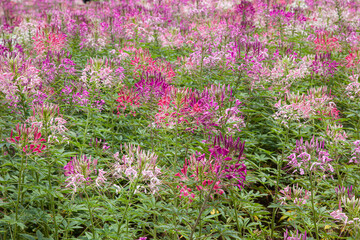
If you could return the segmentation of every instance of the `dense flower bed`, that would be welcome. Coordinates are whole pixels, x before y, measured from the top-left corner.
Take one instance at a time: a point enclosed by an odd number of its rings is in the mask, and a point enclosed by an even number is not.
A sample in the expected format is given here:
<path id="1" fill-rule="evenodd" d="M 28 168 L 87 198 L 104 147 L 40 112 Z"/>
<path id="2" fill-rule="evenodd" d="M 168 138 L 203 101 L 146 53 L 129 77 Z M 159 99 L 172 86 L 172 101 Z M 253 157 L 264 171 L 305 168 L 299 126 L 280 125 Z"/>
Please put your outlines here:
<path id="1" fill-rule="evenodd" d="M 359 191 L 360 131 L 360 2 L 353 0 L 147 0 L 94 1 L 84 4 L 69 0 L 29 0 L 19 1 L 1 0 L 0 7 L 0 233 L 2 239 L 274 239 L 294 240 L 318 239 L 360 239 L 360 195 Z"/>

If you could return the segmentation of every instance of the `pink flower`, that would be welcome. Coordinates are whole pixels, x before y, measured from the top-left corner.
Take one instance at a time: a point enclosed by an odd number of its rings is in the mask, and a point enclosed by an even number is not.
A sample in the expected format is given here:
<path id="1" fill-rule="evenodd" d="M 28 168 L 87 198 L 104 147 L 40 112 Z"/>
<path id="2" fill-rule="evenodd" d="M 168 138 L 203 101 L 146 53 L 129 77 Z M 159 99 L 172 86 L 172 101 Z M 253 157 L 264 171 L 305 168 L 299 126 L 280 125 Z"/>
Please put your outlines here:
<path id="1" fill-rule="evenodd" d="M 127 108 L 134 117 L 136 113 L 135 109 L 141 105 L 139 101 L 140 98 L 139 97 L 135 91 L 134 89 L 125 87 L 118 93 L 119 96 L 117 100 L 116 101 L 120 104 L 117 109 L 118 109 L 118 114 L 120 114 L 120 110 L 124 113 Z M 126 113 L 125 117 L 127 115 Z"/>
<path id="2" fill-rule="evenodd" d="M 58 52 L 65 46 L 66 40 L 66 35 L 62 33 L 58 32 L 52 32 L 46 33 L 49 32 L 44 30 L 46 29 L 40 29 L 33 38 L 35 46 L 35 49 L 39 55 L 40 54 L 46 53 L 50 51 L 54 52 Z"/>
<path id="3" fill-rule="evenodd" d="M 355 147 L 352 151 L 352 156 L 349 162 L 349 163 L 353 163 L 357 164 L 360 163 L 360 140 L 356 140 L 358 141 L 353 142 L 353 144 Z"/>
<path id="4" fill-rule="evenodd" d="M 330 162 L 334 160 L 329 157 L 329 153 L 325 149 L 325 142 L 317 139 L 315 141 L 315 136 L 309 141 L 304 142 L 302 138 L 296 142 L 296 147 L 293 151 L 294 153 L 287 157 L 289 158 L 288 166 L 293 169 L 294 169 L 293 173 L 300 171 L 301 175 L 305 174 L 305 171 L 309 172 L 310 171 L 317 172 L 315 171 L 328 172 L 335 172 Z"/>
<path id="5" fill-rule="evenodd" d="M 180 193 L 179 197 L 180 199 L 184 197 L 189 200 L 190 204 L 195 198 L 195 194 L 190 192 L 192 192 L 192 189 L 187 187 L 185 184 L 184 186 L 181 182 L 180 186 L 177 186 L 178 190 L 180 187 Z"/>
<path id="6" fill-rule="evenodd" d="M 100 183 L 101 184 L 107 183 L 106 182 L 107 180 L 105 176 L 103 175 L 106 174 L 105 170 L 104 172 L 103 169 L 99 169 L 98 172 L 98 176 L 95 181 L 96 182 L 96 186 L 101 187 Z"/>
<path id="7" fill-rule="evenodd" d="M 161 174 L 161 169 L 156 166 L 156 162 L 158 157 L 155 153 L 148 151 L 141 150 L 140 146 L 136 146 L 131 144 L 127 145 L 125 143 L 124 147 L 126 152 L 120 159 L 119 153 L 114 154 L 115 163 L 113 164 L 114 170 L 112 174 L 116 179 L 124 179 L 133 182 L 137 181 L 137 188 L 146 191 L 147 187 L 151 189 L 151 193 L 156 193 L 159 189 L 159 187 L 162 183 L 159 178 Z"/>
<path id="8" fill-rule="evenodd" d="M 286 205 L 287 203 L 287 201 L 292 200 L 293 203 L 299 206 L 306 204 L 306 200 L 308 200 L 311 195 L 311 192 L 306 190 L 304 191 L 303 192 L 304 189 L 298 186 L 298 184 L 294 185 L 293 185 L 291 189 L 289 186 L 285 187 L 282 191 L 281 189 L 280 192 L 283 196 L 279 198 L 281 201 L 281 205 Z"/>
<path id="9" fill-rule="evenodd" d="M 39 128 L 33 125 L 31 127 L 27 127 L 26 124 L 21 125 L 20 127 L 19 123 L 16 128 L 16 133 L 17 131 L 18 136 L 13 137 L 14 132 L 12 129 L 11 133 L 10 138 L 7 139 L 8 142 L 13 143 L 26 154 L 38 153 L 42 153 L 43 150 L 46 149 L 46 145 L 41 142 L 46 142 L 46 141 L 42 136 L 41 131 L 40 133 Z"/>
<path id="10" fill-rule="evenodd" d="M 70 161 L 64 166 L 64 170 L 65 170 L 64 174 L 68 178 L 65 180 L 68 184 L 64 187 L 72 188 L 74 193 L 76 192 L 78 187 L 84 186 L 86 184 L 88 185 L 92 183 L 92 176 L 97 174 L 96 183 L 95 181 L 96 186 L 100 187 L 100 183 L 105 183 L 106 179 L 104 175 L 106 172 L 101 169 L 98 172 L 96 169 L 97 164 L 97 160 L 91 159 L 91 155 L 89 158 L 85 155 L 78 157 L 73 157 L 71 161 Z"/>
<path id="11" fill-rule="evenodd" d="M 315 50 L 316 48 L 317 52 L 326 52 L 341 51 L 341 46 L 340 46 L 338 38 L 334 37 L 331 37 L 329 33 L 325 31 L 325 32 L 318 34 L 316 39 L 314 40 L 315 46 Z"/>
<path id="12" fill-rule="evenodd" d="M 339 210 L 336 210 L 329 214 L 334 218 L 334 219 L 343 221 L 345 224 L 345 226 L 348 220 L 348 218 L 346 214 L 342 212 L 342 209 L 337 209 Z"/>

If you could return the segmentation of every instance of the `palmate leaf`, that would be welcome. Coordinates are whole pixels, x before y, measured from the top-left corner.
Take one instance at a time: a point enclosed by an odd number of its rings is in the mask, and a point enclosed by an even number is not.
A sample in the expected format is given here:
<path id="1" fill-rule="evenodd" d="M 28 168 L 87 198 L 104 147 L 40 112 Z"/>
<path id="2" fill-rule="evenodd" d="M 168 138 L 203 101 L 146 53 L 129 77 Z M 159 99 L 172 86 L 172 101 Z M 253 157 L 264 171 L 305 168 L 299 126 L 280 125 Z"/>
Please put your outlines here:
<path id="1" fill-rule="evenodd" d="M 19 227 L 23 230 L 24 230 L 26 226 L 21 220 L 21 219 L 16 220 L 15 218 L 15 214 L 11 214 L 10 216 L 6 215 L 0 220 L 0 222 L 13 226 L 13 225 L 17 225 Z"/>

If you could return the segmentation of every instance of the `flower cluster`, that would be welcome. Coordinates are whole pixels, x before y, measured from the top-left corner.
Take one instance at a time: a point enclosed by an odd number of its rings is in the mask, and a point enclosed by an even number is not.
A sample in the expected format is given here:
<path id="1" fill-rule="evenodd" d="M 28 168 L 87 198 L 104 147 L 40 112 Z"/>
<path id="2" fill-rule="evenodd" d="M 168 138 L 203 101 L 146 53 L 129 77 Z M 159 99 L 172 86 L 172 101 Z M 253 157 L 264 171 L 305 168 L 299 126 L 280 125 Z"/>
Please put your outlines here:
<path id="1" fill-rule="evenodd" d="M 29 102 L 34 99 L 39 92 L 42 85 L 42 80 L 39 76 L 39 70 L 33 65 L 31 60 L 26 58 L 26 57 L 18 47 L 17 50 L 10 51 L 8 48 L 4 47 L 0 53 L 0 90 L 5 96 L 5 98 L 10 107 L 16 109 L 20 107 L 19 104 L 21 101 L 21 95 L 27 98 Z"/>
<path id="2" fill-rule="evenodd" d="M 314 40 L 315 48 L 317 52 L 332 52 L 341 51 L 341 47 L 339 43 L 339 39 L 337 37 L 333 37 L 330 33 L 325 31 L 325 32 L 317 34 L 317 38 Z"/>
<path id="3" fill-rule="evenodd" d="M 134 117 L 136 114 L 136 110 L 141 104 L 139 101 L 139 96 L 135 91 L 133 88 L 129 88 L 125 86 L 118 94 L 118 99 L 116 100 L 119 104 L 117 108 L 118 112 L 119 115 L 121 110 L 123 114 L 127 109 L 131 115 L 132 114 Z"/>
<path id="4" fill-rule="evenodd" d="M 73 157 L 72 160 L 67 163 L 64 167 L 64 174 L 67 178 L 65 187 L 73 190 L 73 194 L 77 192 L 79 187 L 84 187 L 92 183 L 95 178 L 95 183 L 97 187 L 101 187 L 107 180 L 105 176 L 106 172 L 101 169 L 97 170 L 96 168 L 98 160 L 94 159 L 85 155 L 81 155 L 80 157 Z"/>
<path id="5" fill-rule="evenodd" d="M 279 100 L 274 106 L 279 110 L 274 114 L 274 118 L 280 120 L 282 124 L 288 125 L 290 121 L 299 121 L 302 119 L 307 119 L 318 116 L 331 117 L 335 119 L 339 118 L 339 112 L 336 107 L 335 103 L 332 102 L 333 98 L 330 93 L 327 93 L 327 87 L 321 87 L 321 88 L 309 90 L 307 94 L 293 94 L 289 93 L 286 95 L 284 100 Z"/>
<path id="6" fill-rule="evenodd" d="M 307 200 L 309 200 L 309 198 L 311 194 L 311 192 L 307 190 L 304 191 L 304 189 L 296 184 L 297 185 L 293 185 L 292 188 L 288 186 L 286 187 L 282 190 L 280 190 L 280 194 L 284 195 L 279 198 L 281 202 L 282 205 L 286 205 L 288 200 L 290 200 L 296 205 L 300 206 L 306 204 Z"/>
<path id="7" fill-rule="evenodd" d="M 96 88 L 105 87 L 111 87 L 119 85 L 124 77 L 123 73 L 123 69 L 124 68 L 120 67 L 115 70 L 112 69 L 112 63 L 106 58 L 101 59 L 97 59 L 89 58 L 86 66 L 83 70 L 80 78 L 84 83 L 88 85 L 92 85 Z"/>
<path id="8" fill-rule="evenodd" d="M 164 77 L 162 77 L 161 73 L 158 73 L 154 75 L 150 75 L 149 72 L 145 72 L 141 75 L 141 79 L 139 82 L 134 85 L 142 102 L 146 102 L 159 100 L 162 97 L 167 93 L 167 89 L 169 88 L 169 84 L 167 82 Z"/>
<path id="9" fill-rule="evenodd" d="M 355 147 L 352 151 L 352 156 L 349 162 L 349 163 L 353 163 L 357 164 L 360 163 L 360 140 L 355 140 L 357 141 L 353 142 L 354 147 Z"/>
<path id="10" fill-rule="evenodd" d="M 54 32 L 50 31 L 49 33 L 49 29 L 39 29 L 39 30 L 33 38 L 35 47 L 34 48 L 39 55 L 46 53 L 50 51 L 55 52 L 59 52 L 64 46 L 65 48 L 66 40 L 66 36 L 65 34 L 58 31 L 54 31 Z"/>
<path id="11" fill-rule="evenodd" d="M 81 40 L 80 45 L 79 43 L 81 49 L 84 48 L 90 48 L 102 50 L 106 45 L 109 41 L 109 38 L 108 38 L 110 34 L 108 32 L 109 28 L 109 24 L 108 23 L 99 21 L 99 19 L 95 19 L 95 20 L 91 18 L 88 23 L 83 22 L 79 27 Z"/>
<path id="12" fill-rule="evenodd" d="M 25 121 L 32 125 L 44 130 L 47 137 L 48 137 L 47 142 L 50 143 L 59 143 L 63 142 L 67 140 L 65 133 L 68 129 L 64 125 L 68 122 L 61 116 L 59 106 L 54 104 L 49 103 L 45 103 L 42 105 L 37 105 L 33 106 L 33 115 Z"/>
<path id="13" fill-rule="evenodd" d="M 138 50 L 137 49 L 131 59 L 131 63 L 135 76 L 138 77 L 144 72 L 146 72 L 152 75 L 160 74 L 164 77 L 167 82 L 171 82 L 175 75 L 175 74 L 170 63 L 162 59 L 156 59 L 156 60 L 152 58 L 148 50 L 144 50 L 140 48 Z"/>
<path id="14" fill-rule="evenodd" d="M 360 229 L 360 220 L 359 216 L 360 210 L 360 199 L 356 197 L 355 196 L 353 192 L 352 193 L 353 187 L 351 186 L 346 188 L 344 187 L 339 186 L 339 187 L 335 189 L 335 191 L 339 199 L 339 209 L 335 210 L 329 214 L 336 220 L 340 222 L 345 226 L 351 226 L 355 231 L 355 228 L 358 232 Z M 341 207 L 344 206 L 344 209 Z"/>
<path id="15" fill-rule="evenodd" d="M 289 159 L 288 166 L 293 169 L 294 169 L 293 173 L 298 172 L 299 170 L 300 175 L 304 175 L 305 173 L 314 172 L 335 172 L 330 162 L 334 160 L 330 158 L 330 154 L 326 151 L 325 146 L 325 142 L 317 139 L 315 140 L 314 136 L 309 143 L 309 141 L 304 142 L 302 138 L 296 141 L 296 147 L 293 152 L 288 158 Z"/>
<path id="16" fill-rule="evenodd" d="M 348 68 L 356 68 L 357 70 L 359 69 L 360 61 L 360 49 L 358 48 L 352 48 L 348 55 L 345 57 L 346 65 L 344 65 Z"/>
<path id="17" fill-rule="evenodd" d="M 71 105 L 86 106 L 90 106 L 93 108 L 97 109 L 102 110 L 104 105 L 105 105 L 105 101 L 104 100 L 97 97 L 94 99 L 92 98 L 94 93 L 94 92 L 98 92 L 98 89 L 93 90 L 89 89 L 82 83 L 71 83 L 68 85 L 64 85 L 64 87 L 61 91 L 61 96 L 64 102 Z"/>
<path id="18" fill-rule="evenodd" d="M 51 83 L 56 79 L 61 76 L 74 76 L 75 74 L 75 67 L 76 65 L 72 59 L 72 55 L 68 52 L 62 50 L 59 52 L 55 52 L 49 51 L 45 56 L 41 56 L 36 59 L 37 67 L 41 70 L 40 75 L 43 80 L 47 83 Z"/>
<path id="19" fill-rule="evenodd" d="M 346 133 L 343 129 L 343 125 L 339 124 L 335 124 L 333 125 L 328 125 L 326 131 L 327 136 L 332 140 L 335 142 L 344 142 L 346 141 L 348 137 Z"/>
<path id="20" fill-rule="evenodd" d="M 239 189 L 243 188 L 247 173 L 246 167 L 244 163 L 240 162 L 242 158 L 245 142 L 241 142 L 239 138 L 235 140 L 231 137 L 228 137 L 221 135 L 214 138 L 214 144 L 208 149 L 208 153 L 201 154 L 199 153 L 192 155 L 189 159 L 185 159 L 183 167 L 179 173 L 175 174 L 176 177 L 179 177 L 180 183 L 177 187 L 180 191 L 179 198 L 186 197 L 191 203 L 198 193 L 194 193 L 193 189 L 196 189 L 199 193 L 212 191 L 211 193 L 222 195 L 226 186 L 231 185 L 237 186 Z M 189 185 L 195 186 L 191 189 Z"/>
<path id="21" fill-rule="evenodd" d="M 185 89 L 177 89 L 173 87 L 169 87 L 166 95 L 159 99 L 158 103 L 159 109 L 155 116 L 155 120 L 154 124 L 158 127 L 168 128 L 172 129 L 175 125 L 189 123 L 188 116 L 189 98 L 188 96 L 193 92 L 189 89 L 183 88 Z"/>
<path id="22" fill-rule="evenodd" d="M 159 109 L 155 117 L 154 125 L 159 127 L 174 128 L 176 124 L 186 125 L 188 130 L 197 129 L 202 129 L 211 132 L 218 133 L 218 128 L 226 129 L 228 134 L 233 134 L 245 127 L 244 119 L 240 110 L 242 103 L 237 99 L 233 98 L 231 86 L 212 85 L 204 89 L 201 93 L 184 88 L 182 89 L 177 89 L 173 87 L 166 88 L 166 93 L 158 102 Z"/>
<path id="23" fill-rule="evenodd" d="M 356 99 L 360 97 L 360 90 L 359 75 L 357 74 L 354 75 L 349 77 L 351 81 L 351 83 L 347 85 L 346 89 L 345 90 L 346 95 L 351 99 Z"/>
<path id="24" fill-rule="evenodd" d="M 161 169 L 156 166 L 156 162 L 158 157 L 156 154 L 149 151 L 142 150 L 140 146 L 136 146 L 131 144 L 124 144 L 124 149 L 126 153 L 120 159 L 118 152 L 113 156 L 116 162 L 113 166 L 113 176 L 117 179 L 125 179 L 135 184 L 138 191 L 142 191 L 147 192 L 147 188 L 149 188 L 151 193 L 153 194 L 159 191 L 159 187 L 162 183 L 159 177 L 161 174 Z"/>
<path id="25" fill-rule="evenodd" d="M 313 78 L 315 74 L 318 75 L 326 77 L 331 76 L 333 76 L 338 70 L 338 66 L 339 68 L 340 64 L 331 58 L 331 53 L 325 53 L 321 54 L 317 54 L 316 53 L 315 58 L 310 67 L 310 68 L 312 72 L 312 76 Z"/>
<path id="26" fill-rule="evenodd" d="M 43 150 L 46 149 L 46 145 L 43 143 L 47 140 L 41 137 L 43 136 L 39 130 L 39 128 L 33 125 L 31 127 L 27 127 L 26 124 L 21 125 L 19 123 L 16 128 L 16 132 L 17 136 L 14 136 L 14 133 L 12 129 L 11 133 L 11 137 L 7 139 L 8 142 L 13 143 L 26 154 L 37 154 L 42 153 Z"/>

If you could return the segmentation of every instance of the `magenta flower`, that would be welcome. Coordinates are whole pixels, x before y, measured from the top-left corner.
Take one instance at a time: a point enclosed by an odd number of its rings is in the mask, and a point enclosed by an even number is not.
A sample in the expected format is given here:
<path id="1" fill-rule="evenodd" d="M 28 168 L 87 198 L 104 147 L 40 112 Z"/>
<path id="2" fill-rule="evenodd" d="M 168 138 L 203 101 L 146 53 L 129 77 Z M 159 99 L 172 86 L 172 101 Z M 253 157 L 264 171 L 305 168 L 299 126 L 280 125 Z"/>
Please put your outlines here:
<path id="1" fill-rule="evenodd" d="M 35 154 L 40 153 L 46 148 L 46 145 L 42 143 L 47 141 L 45 140 L 47 139 L 42 138 L 42 134 L 39 130 L 39 128 L 33 125 L 31 127 L 27 127 L 26 124 L 21 125 L 20 127 L 19 123 L 16 128 L 16 132 L 18 136 L 14 136 L 14 132 L 12 129 L 10 138 L 7 139 L 8 142 L 13 143 L 21 150 L 26 154 L 30 154 L 35 153 Z"/>
<path id="2" fill-rule="evenodd" d="M 245 142 L 242 142 L 238 139 L 235 140 L 231 137 L 220 135 L 214 138 L 214 145 L 208 149 L 209 153 L 209 157 L 206 157 L 206 154 L 202 154 L 198 153 L 185 160 L 183 167 L 179 173 L 174 175 L 179 178 L 180 182 L 179 189 L 184 189 L 183 185 L 186 184 L 187 188 L 191 184 L 192 189 L 195 189 L 199 191 L 214 191 L 214 194 L 222 195 L 224 192 L 223 187 L 230 185 L 236 186 L 240 189 L 244 187 L 244 182 L 246 179 L 247 171 L 246 164 L 239 162 L 242 158 Z M 182 191 L 179 196 L 183 196 Z M 227 149 L 223 147 L 227 145 Z"/>
<path id="3" fill-rule="evenodd" d="M 150 100 L 150 99 L 154 97 L 158 99 L 158 98 L 162 97 L 167 93 L 167 89 L 169 85 L 165 79 L 161 74 L 162 73 L 156 73 L 152 75 L 148 72 L 143 72 L 141 76 L 141 80 L 137 83 L 135 85 L 136 90 L 144 101 Z"/>
<path id="4" fill-rule="evenodd" d="M 180 199 L 185 198 L 187 198 L 190 203 L 195 199 L 195 195 L 196 194 L 192 193 L 192 189 L 187 187 L 188 186 L 182 184 L 182 183 L 176 187 L 181 190 L 180 191 L 179 197 Z"/>
<path id="5" fill-rule="evenodd" d="M 344 187 L 338 186 L 339 187 L 335 188 L 335 191 L 338 197 L 340 198 L 344 196 L 346 196 L 351 199 L 352 198 L 356 195 L 353 192 L 353 186 L 351 185 L 350 187 L 346 187 L 342 186 Z"/>
<path id="6" fill-rule="evenodd" d="M 307 172 L 313 171 L 314 172 L 320 171 L 321 172 L 334 172 L 333 166 L 329 163 L 333 161 L 333 159 L 331 159 L 329 154 L 325 149 L 325 142 L 314 138 L 310 142 L 306 141 L 304 142 L 302 138 L 296 142 L 297 147 L 293 151 L 294 153 L 287 157 L 289 158 L 288 166 L 293 169 L 294 169 L 293 173 L 299 171 L 300 175 L 304 175 Z"/>

